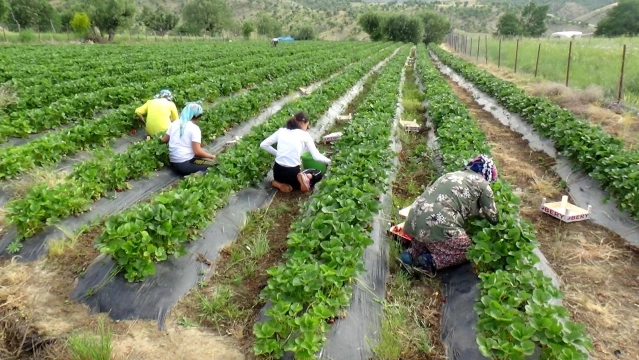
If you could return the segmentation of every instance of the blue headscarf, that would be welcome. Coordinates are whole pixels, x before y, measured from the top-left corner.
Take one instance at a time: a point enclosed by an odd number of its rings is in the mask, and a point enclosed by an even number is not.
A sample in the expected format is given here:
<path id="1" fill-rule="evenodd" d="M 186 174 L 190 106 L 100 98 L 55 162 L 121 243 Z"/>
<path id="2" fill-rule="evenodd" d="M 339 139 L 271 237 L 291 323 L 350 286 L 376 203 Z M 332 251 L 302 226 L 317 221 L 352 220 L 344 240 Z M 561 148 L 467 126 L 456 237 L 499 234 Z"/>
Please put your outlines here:
<path id="1" fill-rule="evenodd" d="M 198 102 L 193 102 L 187 103 L 181 113 L 179 121 L 180 121 L 180 137 L 183 135 L 186 124 L 190 121 L 195 117 L 200 115 L 204 112 L 201 105 L 201 101 L 196 101 Z"/>
<path id="2" fill-rule="evenodd" d="M 159 93 L 154 96 L 155 99 L 162 98 L 166 98 L 167 100 L 172 101 L 172 95 L 171 91 L 167 90 L 161 90 Z"/>
<path id="3" fill-rule="evenodd" d="M 482 175 L 485 180 L 492 182 L 496 181 L 498 177 L 498 170 L 494 164 L 492 159 L 485 155 L 479 155 L 465 166 L 463 170 L 470 170 Z"/>

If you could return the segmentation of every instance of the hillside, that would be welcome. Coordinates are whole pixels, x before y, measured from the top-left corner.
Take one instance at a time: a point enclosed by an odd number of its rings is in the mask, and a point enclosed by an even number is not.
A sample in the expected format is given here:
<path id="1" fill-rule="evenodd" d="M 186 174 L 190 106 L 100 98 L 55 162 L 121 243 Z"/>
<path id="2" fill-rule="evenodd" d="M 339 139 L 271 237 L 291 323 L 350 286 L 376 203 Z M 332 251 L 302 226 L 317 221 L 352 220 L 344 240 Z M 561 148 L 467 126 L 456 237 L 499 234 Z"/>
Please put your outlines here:
<path id="1" fill-rule="evenodd" d="M 374 10 L 400 12 L 412 14 L 426 8 L 436 10 L 447 16 L 456 29 L 471 32 L 494 32 L 499 15 L 508 10 L 518 10 L 530 0 L 409 0 L 401 0 L 390 2 L 386 0 L 365 0 L 361 1 L 339 0 L 228 0 L 237 21 L 244 21 L 250 19 L 261 13 L 265 13 L 271 15 L 283 24 L 283 35 L 301 24 L 313 24 L 321 38 L 331 40 L 362 39 L 368 37 L 357 25 L 357 19 L 364 12 Z M 537 0 L 537 3 L 547 3 L 551 5 L 550 13 L 555 16 L 548 24 L 550 30 L 588 30 L 584 27 L 571 22 L 578 18 L 588 17 L 587 22 L 596 23 L 606 11 L 597 9 L 611 4 L 615 0 Z M 181 11 L 183 4 L 188 0 L 136 0 L 139 6 L 155 6 L 160 5 L 177 12 Z M 65 0 L 52 0 L 53 5 Z"/>

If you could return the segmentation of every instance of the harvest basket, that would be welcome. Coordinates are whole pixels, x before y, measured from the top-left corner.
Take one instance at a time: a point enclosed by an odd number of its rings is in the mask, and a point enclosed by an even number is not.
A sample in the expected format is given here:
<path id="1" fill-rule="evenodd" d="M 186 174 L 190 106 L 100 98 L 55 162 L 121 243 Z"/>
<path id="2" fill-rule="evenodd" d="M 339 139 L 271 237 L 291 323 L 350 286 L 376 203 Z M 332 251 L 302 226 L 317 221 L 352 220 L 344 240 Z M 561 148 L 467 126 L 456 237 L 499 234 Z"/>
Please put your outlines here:
<path id="1" fill-rule="evenodd" d="M 540 210 L 545 213 L 564 222 L 568 223 L 587 220 L 590 219 L 590 213 L 592 208 L 589 204 L 587 209 L 581 208 L 568 202 L 568 196 L 563 196 L 561 201 L 548 203 L 546 202 L 546 198 L 543 198 Z"/>
<path id="2" fill-rule="evenodd" d="M 389 230 L 389 234 L 397 241 L 404 242 L 408 242 L 412 241 L 412 237 L 403 231 L 405 223 L 403 223 L 396 225 L 392 226 Z"/>

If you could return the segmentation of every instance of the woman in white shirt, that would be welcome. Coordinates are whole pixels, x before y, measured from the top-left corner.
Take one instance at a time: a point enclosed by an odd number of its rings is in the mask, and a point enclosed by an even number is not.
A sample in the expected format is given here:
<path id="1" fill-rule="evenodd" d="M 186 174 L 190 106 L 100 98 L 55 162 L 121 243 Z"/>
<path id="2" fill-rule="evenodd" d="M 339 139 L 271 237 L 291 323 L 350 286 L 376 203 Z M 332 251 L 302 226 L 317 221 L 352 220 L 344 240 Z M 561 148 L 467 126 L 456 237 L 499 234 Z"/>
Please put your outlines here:
<path id="1" fill-rule="evenodd" d="M 262 142 L 260 147 L 276 157 L 273 168 L 274 178 L 272 185 L 283 192 L 289 192 L 296 188 L 306 192 L 310 191 L 312 175 L 302 172 L 300 167 L 301 163 L 301 156 L 304 151 L 308 149 L 315 160 L 326 164 L 330 164 L 331 160 L 320 154 L 316 147 L 312 138 L 307 131 L 309 124 L 308 116 L 304 112 L 300 112 L 286 122 L 286 128 L 281 128 Z M 277 150 L 271 146 L 277 142 Z"/>
<path id="2" fill-rule="evenodd" d="M 168 142 L 169 150 L 169 159 L 172 166 L 176 171 L 183 175 L 187 175 L 202 171 L 204 172 L 215 163 L 206 159 L 215 159 L 215 155 L 210 154 L 201 147 L 201 131 L 197 124 L 203 114 L 203 110 L 200 103 L 187 103 L 181 113 L 179 121 L 172 122 L 162 140 L 163 144 Z"/>

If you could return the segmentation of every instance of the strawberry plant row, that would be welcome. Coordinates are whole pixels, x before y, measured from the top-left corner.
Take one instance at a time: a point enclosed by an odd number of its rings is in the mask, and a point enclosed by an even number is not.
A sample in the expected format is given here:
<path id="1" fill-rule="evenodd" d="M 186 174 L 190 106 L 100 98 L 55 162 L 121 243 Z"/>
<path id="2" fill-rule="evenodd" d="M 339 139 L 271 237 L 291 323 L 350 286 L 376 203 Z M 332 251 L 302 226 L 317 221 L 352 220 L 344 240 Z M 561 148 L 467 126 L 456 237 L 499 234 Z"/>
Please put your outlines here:
<path id="1" fill-rule="evenodd" d="M 468 225 L 467 231 L 473 238 L 473 245 L 468 252 L 468 258 L 478 267 L 481 284 L 481 296 L 474 308 L 479 315 L 477 343 L 483 355 L 496 359 L 518 360 L 532 355 L 536 347 L 540 347 L 542 351 L 541 359 L 587 359 L 588 355 L 582 352 L 582 348 L 591 349 L 590 341 L 583 326 L 570 321 L 568 312 L 563 306 L 553 303 L 563 295 L 535 265 L 539 260 L 533 252 L 537 245 L 535 230 L 531 223 L 518 217 L 520 200 L 506 181 L 500 180 L 492 185 L 499 214 L 499 223 L 493 226 L 487 220 L 477 220 Z M 429 59 L 426 48 L 422 46 L 418 52 L 418 70 L 425 86 L 429 115 L 436 126 L 436 132 L 446 172 L 459 170 L 470 159 L 481 153 L 490 154 L 490 147 L 487 143 L 485 135 L 477 125 L 467 109 Z"/>
<path id="2" fill-rule="evenodd" d="M 574 165 L 599 181 L 604 189 L 617 200 L 619 208 L 630 213 L 635 219 L 639 219 L 639 158 L 639 151 L 625 149 L 623 142 L 607 133 L 599 126 L 594 126 L 586 121 L 577 118 L 570 112 L 563 109 L 546 98 L 528 95 L 514 84 L 496 77 L 459 58 L 453 56 L 438 47 L 431 47 L 441 61 L 459 73 L 474 84 L 481 90 L 494 97 L 509 111 L 519 114 L 534 127 L 539 134 L 552 139 L 557 149 L 564 155 L 573 161 Z"/>
<path id="3" fill-rule="evenodd" d="M 49 134 L 21 146 L 4 148 L 0 149 L 0 179 L 9 178 L 36 167 L 55 164 L 65 157 L 92 146 L 105 145 L 112 139 L 120 136 L 126 132 L 137 128 L 139 122 L 134 115 L 135 105 L 128 105 L 120 108 L 98 119 L 74 126 L 67 130 Z M 308 59 L 299 59 L 293 62 L 288 62 L 286 57 L 269 65 L 253 71 L 234 76 L 243 85 L 272 80 L 277 77 L 308 66 Z M 185 94 L 198 98 L 207 95 L 203 91 L 210 91 L 210 88 L 202 88 L 198 86 L 192 89 L 201 89 L 203 92 L 197 93 L 190 89 L 184 90 Z M 330 50 L 323 52 L 316 52 L 315 57 L 320 61 L 327 59 L 335 52 Z M 248 103 L 235 106 L 247 107 L 256 102 L 256 98 L 252 98 Z M 218 80 L 210 79 L 206 83 Z M 254 94 L 255 90 L 248 93 Z M 223 105 L 229 101 L 223 101 Z"/>
<path id="4" fill-rule="evenodd" d="M 100 157 L 77 165 L 67 182 L 50 187 L 45 184 L 36 186 L 23 197 L 8 203 L 6 207 L 8 213 L 7 220 L 16 225 L 20 237 L 28 237 L 39 231 L 47 224 L 52 224 L 67 216 L 87 211 L 90 203 L 98 199 L 108 191 L 126 189 L 128 180 L 141 178 L 168 162 L 166 145 L 156 141 L 136 143 L 124 153 L 113 156 Z M 375 53 L 372 62 L 387 52 L 378 52 L 383 44 L 367 48 L 354 53 L 349 48 L 349 55 L 344 54 L 336 60 L 326 62 L 329 58 L 334 58 L 335 52 L 325 55 L 317 61 L 322 66 L 310 65 L 311 69 L 294 72 L 271 84 L 251 90 L 245 94 L 228 99 L 206 111 L 200 124 L 203 140 L 206 143 L 223 133 L 230 127 L 258 113 L 276 98 L 289 92 L 295 88 L 322 78 L 351 61 L 355 61 Z M 290 71 L 292 64 L 288 64 L 284 69 Z"/>
<path id="5" fill-rule="evenodd" d="M 139 103 L 147 100 L 160 88 L 180 89 L 190 87 L 194 84 L 206 84 L 207 91 L 204 100 L 211 101 L 222 95 L 228 95 L 252 83 L 251 71 L 263 64 L 263 57 L 256 55 L 250 58 L 224 66 L 210 69 L 205 67 L 197 71 L 175 75 L 144 83 L 123 84 L 101 89 L 97 91 L 61 99 L 44 108 L 13 112 L 6 117 L 0 120 L 0 138 L 15 137 L 23 137 L 33 133 L 55 128 L 61 125 L 94 116 L 96 112 L 103 109 L 116 108 L 122 105 Z M 301 54 L 290 55 L 284 52 L 284 58 L 293 59 Z M 176 100 L 180 100 L 180 92 L 176 91 Z M 327 46 L 327 51 L 333 50 L 332 46 Z M 308 48 L 308 53 L 318 49 Z M 279 60 L 279 54 L 275 58 Z M 301 55 L 307 56 L 305 52 Z"/>
<path id="6" fill-rule="evenodd" d="M 78 79 L 99 73 L 112 74 L 124 74 L 130 69 L 136 69 L 153 66 L 160 59 L 169 59 L 180 56 L 176 54 L 192 53 L 193 57 L 205 56 L 214 59 L 224 52 L 231 53 L 246 47 L 260 48 L 265 49 L 269 47 L 258 44 L 234 43 L 215 43 L 203 44 L 176 44 L 172 47 L 161 44 L 147 45 L 118 45 L 107 47 L 95 47 L 95 50 L 85 50 L 75 51 L 74 47 L 67 47 L 61 52 L 74 54 L 72 59 L 62 59 L 50 53 L 52 46 L 40 47 L 40 50 L 23 57 L 14 57 L 6 62 L 0 62 L 0 82 L 15 80 L 20 87 L 26 87 L 40 84 L 45 85 L 54 85 L 61 82 Z M 32 64 L 37 61 L 41 61 L 41 64 Z"/>
<path id="7" fill-rule="evenodd" d="M 349 304 L 355 277 L 364 270 L 362 257 L 365 249 L 372 243 L 369 234 L 369 226 L 379 209 L 378 197 L 387 188 L 388 172 L 391 167 L 393 154 L 390 148 L 390 136 L 397 104 L 399 84 L 402 70 L 410 49 L 405 47 L 381 71 L 380 75 L 337 143 L 330 174 L 321 182 L 316 193 L 304 209 L 306 216 L 293 224 L 287 242 L 286 262 L 268 270 L 270 278 L 262 294 L 273 305 L 265 313 L 271 318 L 254 326 L 256 339 L 254 350 L 257 355 L 272 358 L 279 358 L 287 351 L 291 351 L 297 359 L 313 359 L 324 344 L 328 321 L 340 314 Z"/>
<path id="8" fill-rule="evenodd" d="M 153 61 L 128 67 L 126 72 L 120 74 L 110 73 L 100 76 L 95 72 L 88 76 L 70 81 L 44 84 L 26 87 L 17 84 L 18 89 L 17 94 L 19 99 L 18 103 L 6 105 L 2 112 L 7 114 L 16 111 L 22 111 L 44 107 L 58 100 L 81 93 L 93 92 L 104 88 L 113 87 L 121 84 L 132 85 L 136 83 L 144 83 L 153 78 L 161 77 L 190 72 L 203 68 L 212 69 L 230 64 L 246 58 L 252 58 L 256 56 L 272 57 L 271 51 L 262 48 L 244 47 L 222 55 L 207 53 L 189 55 L 185 57 L 174 56 L 169 58 L 159 58 Z M 280 52 L 280 56 L 291 55 L 295 54 L 291 48 Z M 297 52 L 305 50 L 296 48 Z"/>
<path id="9" fill-rule="evenodd" d="M 102 234 L 97 240 L 101 251 L 112 256 L 123 269 L 125 278 L 130 281 L 139 280 L 154 273 L 155 269 L 154 263 L 166 260 L 168 255 L 173 254 L 177 256 L 184 254 L 184 243 L 197 239 L 197 233 L 213 219 L 215 210 L 225 202 L 231 191 L 236 191 L 263 179 L 273 158 L 259 149 L 259 144 L 264 138 L 266 134 L 281 126 L 289 115 L 300 109 L 306 110 L 311 117 L 318 117 L 330 104 L 331 100 L 336 98 L 350 87 L 386 53 L 379 54 L 350 66 L 339 76 L 328 81 L 309 96 L 289 104 L 266 123 L 256 127 L 235 146 L 218 157 L 219 166 L 210 169 L 204 176 L 186 178 L 175 188 L 160 194 L 147 203 L 139 204 L 126 211 L 107 220 Z M 334 60 L 329 63 L 339 62 L 344 65 L 348 63 L 348 61 Z"/>

